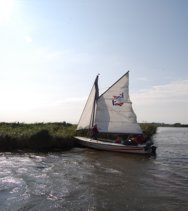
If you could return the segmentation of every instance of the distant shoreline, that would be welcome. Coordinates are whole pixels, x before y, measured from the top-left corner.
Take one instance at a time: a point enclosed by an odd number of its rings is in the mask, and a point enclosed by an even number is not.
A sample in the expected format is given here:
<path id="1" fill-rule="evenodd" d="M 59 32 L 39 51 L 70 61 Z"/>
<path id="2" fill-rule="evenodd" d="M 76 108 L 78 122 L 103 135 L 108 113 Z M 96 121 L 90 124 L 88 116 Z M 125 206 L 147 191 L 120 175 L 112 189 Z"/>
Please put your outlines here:
<path id="1" fill-rule="evenodd" d="M 145 124 L 150 124 L 154 125 L 158 127 L 188 127 L 188 124 L 175 123 L 173 124 L 161 123 L 157 123 L 153 122 L 151 123 L 140 123 L 140 125 Z"/>

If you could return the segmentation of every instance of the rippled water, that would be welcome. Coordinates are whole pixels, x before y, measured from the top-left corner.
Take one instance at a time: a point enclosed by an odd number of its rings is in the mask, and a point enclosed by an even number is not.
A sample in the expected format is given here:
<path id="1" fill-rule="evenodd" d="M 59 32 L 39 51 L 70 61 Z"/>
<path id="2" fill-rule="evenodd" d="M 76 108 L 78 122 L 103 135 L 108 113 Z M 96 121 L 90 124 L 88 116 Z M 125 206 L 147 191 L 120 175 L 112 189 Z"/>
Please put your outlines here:
<path id="1" fill-rule="evenodd" d="M 33 153 L 0 153 L 0 210 L 91 210 L 173 210 L 188 210 L 188 128 L 158 128 L 158 132 L 153 139 L 158 147 L 156 158 L 139 155 L 134 155 L 97 151 L 84 148 L 76 148 L 66 152 L 58 153 L 39 154 Z"/>

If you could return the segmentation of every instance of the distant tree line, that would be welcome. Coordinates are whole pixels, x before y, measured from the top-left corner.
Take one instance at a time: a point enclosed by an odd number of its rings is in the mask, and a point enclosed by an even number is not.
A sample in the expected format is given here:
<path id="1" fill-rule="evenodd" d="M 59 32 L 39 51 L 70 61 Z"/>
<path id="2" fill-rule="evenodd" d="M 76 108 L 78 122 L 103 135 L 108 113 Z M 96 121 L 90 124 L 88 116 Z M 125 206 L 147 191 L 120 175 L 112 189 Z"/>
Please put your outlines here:
<path id="1" fill-rule="evenodd" d="M 153 123 L 140 123 L 141 125 L 144 124 L 149 124 L 156 125 L 158 127 L 188 127 L 188 124 L 174 123 L 173 124 L 161 123 L 151 122 Z"/>

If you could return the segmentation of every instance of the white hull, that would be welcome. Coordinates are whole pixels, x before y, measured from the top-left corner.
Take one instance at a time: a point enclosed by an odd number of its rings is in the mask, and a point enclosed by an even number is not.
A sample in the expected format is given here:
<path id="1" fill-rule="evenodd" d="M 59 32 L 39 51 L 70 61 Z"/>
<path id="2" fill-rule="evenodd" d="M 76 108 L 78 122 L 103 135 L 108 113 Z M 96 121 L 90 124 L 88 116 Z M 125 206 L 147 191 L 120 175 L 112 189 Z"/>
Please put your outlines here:
<path id="1" fill-rule="evenodd" d="M 105 142 L 98 140 L 96 140 L 89 138 L 77 136 L 75 138 L 77 139 L 79 144 L 86 147 L 95 149 L 108 151 L 119 152 L 129 153 L 140 154 L 152 154 L 152 147 L 149 147 L 146 151 L 146 145 L 135 145 L 137 146 L 132 145 L 128 145 L 113 143 Z"/>

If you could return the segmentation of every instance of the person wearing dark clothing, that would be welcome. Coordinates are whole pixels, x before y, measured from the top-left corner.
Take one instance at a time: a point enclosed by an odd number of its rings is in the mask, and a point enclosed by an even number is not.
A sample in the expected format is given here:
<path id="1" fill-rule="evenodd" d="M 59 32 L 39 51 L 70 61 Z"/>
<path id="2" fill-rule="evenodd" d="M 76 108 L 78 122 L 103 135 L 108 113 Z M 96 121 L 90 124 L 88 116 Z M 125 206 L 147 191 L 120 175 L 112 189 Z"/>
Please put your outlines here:
<path id="1" fill-rule="evenodd" d="M 137 144 L 143 144 L 144 143 L 144 139 L 143 135 L 140 135 L 136 136 L 135 140 Z"/>
<path id="2" fill-rule="evenodd" d="M 121 141 L 121 137 L 119 136 L 117 136 L 115 142 L 115 143 L 119 143 L 120 145 Z"/>
<path id="3" fill-rule="evenodd" d="M 95 124 L 92 129 L 92 138 L 97 140 L 99 131 L 98 130 L 97 125 Z"/>

